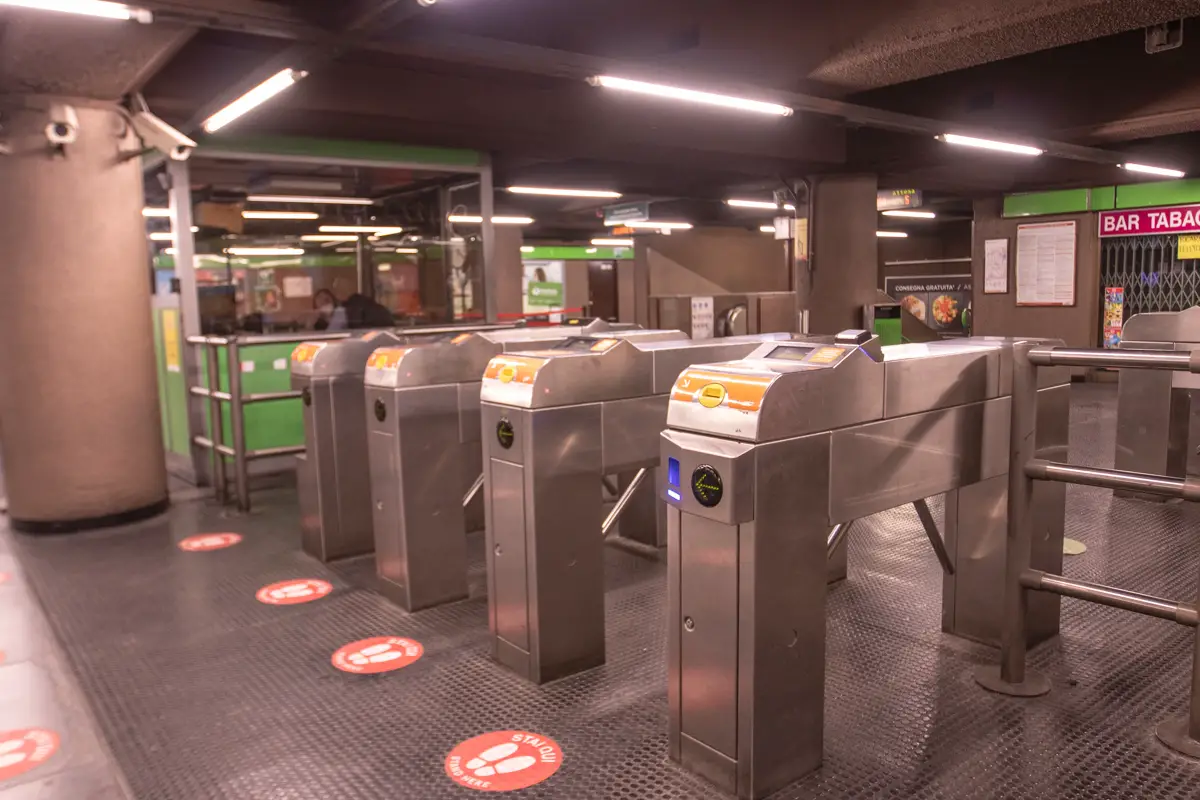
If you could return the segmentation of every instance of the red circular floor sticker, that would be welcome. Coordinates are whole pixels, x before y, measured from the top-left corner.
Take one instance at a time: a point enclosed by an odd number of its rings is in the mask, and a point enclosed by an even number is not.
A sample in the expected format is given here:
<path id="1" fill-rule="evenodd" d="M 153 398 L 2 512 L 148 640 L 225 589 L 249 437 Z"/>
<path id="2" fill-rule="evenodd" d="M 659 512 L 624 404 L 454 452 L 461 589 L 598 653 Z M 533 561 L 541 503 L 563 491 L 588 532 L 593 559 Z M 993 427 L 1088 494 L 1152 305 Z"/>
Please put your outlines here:
<path id="1" fill-rule="evenodd" d="M 329 594 L 333 589 L 333 585 L 325 581 L 314 579 L 297 579 L 275 583 L 265 586 L 256 592 L 256 599 L 265 604 L 278 605 L 288 605 L 306 603 L 319 599 Z"/>
<path id="2" fill-rule="evenodd" d="M 41 729 L 23 729 L 0 732 L 0 781 L 14 778 L 33 769 L 51 757 L 59 749 L 59 736 L 52 731 Z"/>
<path id="3" fill-rule="evenodd" d="M 235 533 L 209 533 L 190 536 L 177 543 L 180 549 L 190 552 L 198 552 L 222 549 L 235 545 L 242 541 L 242 535 Z"/>
<path id="4" fill-rule="evenodd" d="M 545 781 L 559 769 L 563 760 L 563 752 L 557 743 L 547 737 L 527 732 L 510 730 L 487 733 L 462 742 L 448 754 L 445 763 L 446 774 L 462 786 L 482 791 L 509 791 L 523 789 Z"/>
<path id="5" fill-rule="evenodd" d="M 0 585 L 1 585 L 9 581 L 11 577 L 10 573 L 4 572 L 0 572 Z"/>
<path id="6" fill-rule="evenodd" d="M 423 653 L 423 647 L 419 642 L 399 637 L 373 637 L 348 644 L 337 650 L 333 655 L 331 660 L 334 666 L 342 671 L 361 674 L 375 674 L 393 671 L 407 666 L 418 660 Z"/>

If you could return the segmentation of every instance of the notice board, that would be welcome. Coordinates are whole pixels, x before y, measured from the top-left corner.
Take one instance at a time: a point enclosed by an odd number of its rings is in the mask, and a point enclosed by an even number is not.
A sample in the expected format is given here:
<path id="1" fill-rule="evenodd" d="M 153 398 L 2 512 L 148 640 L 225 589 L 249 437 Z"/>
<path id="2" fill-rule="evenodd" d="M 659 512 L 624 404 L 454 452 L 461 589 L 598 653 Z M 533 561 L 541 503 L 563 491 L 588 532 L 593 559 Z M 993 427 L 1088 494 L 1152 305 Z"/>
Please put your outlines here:
<path id="1" fill-rule="evenodd" d="M 1075 221 L 1056 222 L 1019 225 L 1017 236 L 1016 275 L 1016 305 L 1021 306 L 1075 306 L 1077 226 Z"/>

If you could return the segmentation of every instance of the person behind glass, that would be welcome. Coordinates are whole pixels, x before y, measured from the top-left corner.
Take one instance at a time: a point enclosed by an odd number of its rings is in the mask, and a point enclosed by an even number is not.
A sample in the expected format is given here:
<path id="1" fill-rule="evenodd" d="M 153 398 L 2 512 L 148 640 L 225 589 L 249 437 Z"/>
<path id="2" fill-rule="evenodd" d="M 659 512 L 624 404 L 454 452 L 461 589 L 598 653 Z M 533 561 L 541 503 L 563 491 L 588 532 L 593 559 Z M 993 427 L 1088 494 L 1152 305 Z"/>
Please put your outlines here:
<path id="1" fill-rule="evenodd" d="M 314 330 L 340 331 L 349 329 L 345 309 L 338 301 L 335 295 L 329 289 L 321 289 L 313 296 L 313 305 L 318 313 L 318 318 L 314 324 Z"/>

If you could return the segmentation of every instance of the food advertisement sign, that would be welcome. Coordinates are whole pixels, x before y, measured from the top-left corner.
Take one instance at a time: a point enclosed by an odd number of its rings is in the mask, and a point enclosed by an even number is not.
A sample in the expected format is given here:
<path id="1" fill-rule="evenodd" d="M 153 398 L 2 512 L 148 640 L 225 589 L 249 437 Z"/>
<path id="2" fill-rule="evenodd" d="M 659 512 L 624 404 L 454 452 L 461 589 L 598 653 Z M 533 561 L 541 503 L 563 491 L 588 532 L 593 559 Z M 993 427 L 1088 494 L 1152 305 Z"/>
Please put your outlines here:
<path id="1" fill-rule="evenodd" d="M 1123 325 L 1125 288 L 1121 287 L 1106 287 L 1104 291 L 1103 346 L 1107 348 L 1115 348 L 1119 346 Z"/>
<path id="2" fill-rule="evenodd" d="M 965 336 L 964 317 L 969 311 L 972 295 L 972 276 L 958 275 L 889 277 L 885 279 L 885 292 L 899 303 L 905 310 L 937 332 L 949 336 Z"/>

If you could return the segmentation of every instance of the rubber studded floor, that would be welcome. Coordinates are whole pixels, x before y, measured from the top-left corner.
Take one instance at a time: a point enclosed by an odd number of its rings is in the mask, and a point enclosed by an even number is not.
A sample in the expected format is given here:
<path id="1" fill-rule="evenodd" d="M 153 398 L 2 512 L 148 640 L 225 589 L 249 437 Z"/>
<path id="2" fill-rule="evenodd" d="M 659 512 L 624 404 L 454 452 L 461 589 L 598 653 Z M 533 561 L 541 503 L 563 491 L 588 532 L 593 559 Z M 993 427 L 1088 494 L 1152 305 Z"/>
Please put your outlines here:
<path id="1" fill-rule="evenodd" d="M 471 536 L 473 598 L 441 609 L 408 616 L 374 593 L 369 559 L 326 568 L 299 552 L 294 493 L 257 494 L 255 515 L 237 518 L 203 503 L 175 507 L 166 522 L 71 537 L 20 538 L 21 559 L 136 796 L 156 800 L 246 799 L 465 798 L 472 793 L 444 775 L 444 756 L 460 741 L 491 730 L 522 729 L 555 738 L 566 754 L 558 774 L 519 795 L 572 800 L 724 797 L 710 785 L 668 764 L 666 754 L 664 566 L 613 549 L 607 553 L 608 664 L 599 669 L 543 687 L 530 686 L 492 663 L 487 655 L 481 536 Z M 1033 662 L 1053 676 L 1054 690 L 1047 698 L 1019 702 L 977 689 L 970 672 L 993 657 L 988 650 L 939 634 L 940 570 L 911 507 L 871 517 L 852 532 L 850 581 L 832 590 L 829 606 L 825 766 L 777 794 L 777 798 L 1195 798 L 1200 796 L 1200 766 L 1159 747 L 1152 732 L 1161 719 L 1186 707 L 1191 643 L 1189 631 L 1172 624 L 1072 601 L 1064 602 L 1063 637 L 1035 652 Z M 1179 599 L 1195 596 L 1200 550 L 1195 509 L 1114 499 L 1106 491 L 1070 488 L 1068 534 L 1088 544 L 1086 555 L 1068 559 L 1067 574 Z M 1073 401 L 1072 458 L 1076 463 L 1111 465 L 1115 392 L 1111 386 L 1076 386 Z M 418 639 L 425 657 L 405 669 L 379 676 L 346 675 L 330 665 L 331 652 L 350 641 L 386 633 Z M 260 605 L 254 593 L 265 584 L 299 576 L 331 580 L 335 593 L 312 604 L 283 607 Z M 195 532 L 229 530 L 245 534 L 241 545 L 209 553 L 182 553 L 174 543 Z"/>

